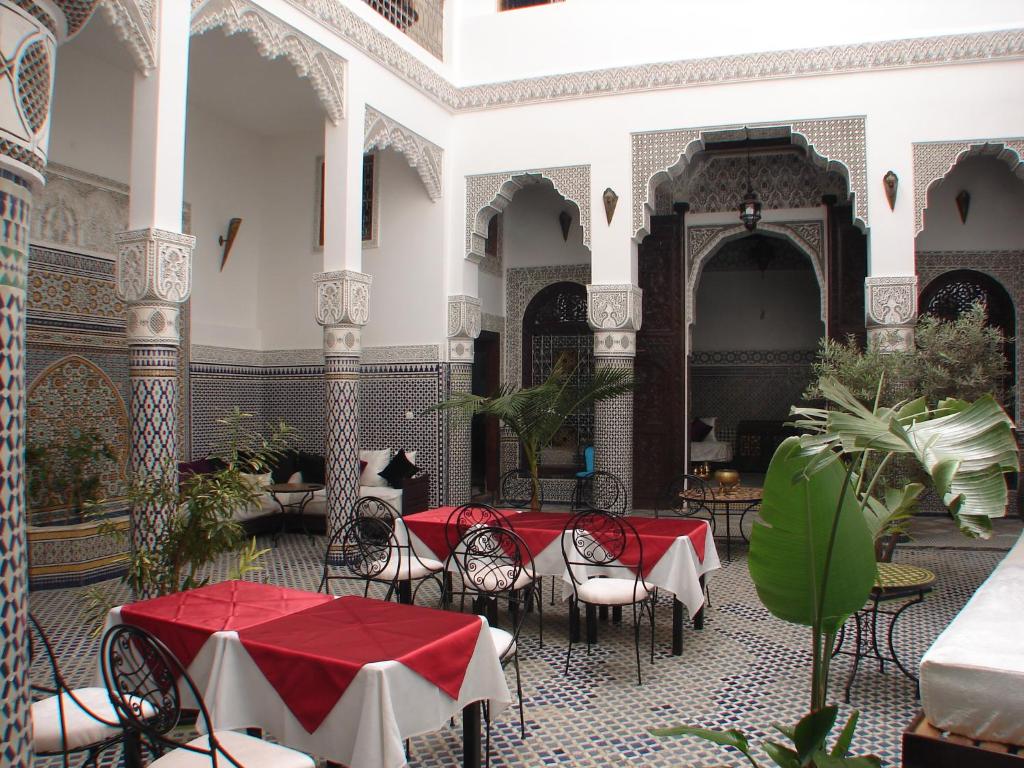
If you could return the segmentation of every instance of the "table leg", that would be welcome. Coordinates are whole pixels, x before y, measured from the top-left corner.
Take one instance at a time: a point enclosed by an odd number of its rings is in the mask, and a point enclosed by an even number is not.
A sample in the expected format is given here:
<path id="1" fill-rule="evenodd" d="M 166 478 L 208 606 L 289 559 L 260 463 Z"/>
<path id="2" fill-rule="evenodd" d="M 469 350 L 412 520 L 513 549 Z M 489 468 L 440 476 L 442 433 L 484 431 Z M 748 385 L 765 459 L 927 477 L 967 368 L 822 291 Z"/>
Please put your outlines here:
<path id="1" fill-rule="evenodd" d="M 307 527 L 304 515 L 304 510 L 307 505 L 312 499 L 314 494 L 311 492 L 306 492 L 298 506 L 298 515 L 301 528 L 303 532 L 308 538 L 312 537 Z"/>
<path id="2" fill-rule="evenodd" d="M 599 606 L 599 616 L 602 621 L 608 621 L 609 615 L 609 607 L 605 605 Z"/>
<path id="3" fill-rule="evenodd" d="M 672 655 L 678 656 L 683 654 L 683 605 L 677 598 L 673 598 L 672 631 Z"/>
<path id="4" fill-rule="evenodd" d="M 402 580 L 397 583 L 397 589 L 399 602 L 405 604 L 412 604 L 412 587 L 411 580 Z"/>
<path id="5" fill-rule="evenodd" d="M 725 503 L 726 529 L 726 536 L 727 560 L 731 561 L 731 509 L 729 503 Z"/>
<path id="6" fill-rule="evenodd" d="M 124 765 L 128 768 L 142 768 L 143 764 L 141 748 L 141 740 L 138 732 L 130 729 L 126 729 L 124 739 Z"/>
<path id="7" fill-rule="evenodd" d="M 707 597 L 700 606 L 700 610 L 693 615 L 693 629 L 704 629 L 704 610 L 707 606 Z M 704 595 L 704 577 L 700 576 L 700 593 Z"/>
<path id="8" fill-rule="evenodd" d="M 622 620 L 623 610 L 622 606 L 612 606 L 612 622 L 615 624 L 621 624 Z"/>
<path id="9" fill-rule="evenodd" d="M 463 768 L 481 768 L 481 703 L 477 701 L 466 705 L 463 709 Z"/>

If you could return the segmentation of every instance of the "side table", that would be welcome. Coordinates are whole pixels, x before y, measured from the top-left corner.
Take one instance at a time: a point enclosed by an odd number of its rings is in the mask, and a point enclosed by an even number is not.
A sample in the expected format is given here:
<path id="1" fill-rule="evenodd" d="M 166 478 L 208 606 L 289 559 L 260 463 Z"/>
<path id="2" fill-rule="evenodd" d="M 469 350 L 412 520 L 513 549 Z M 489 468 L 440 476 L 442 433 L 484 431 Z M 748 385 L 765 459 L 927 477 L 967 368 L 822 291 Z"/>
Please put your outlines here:
<path id="1" fill-rule="evenodd" d="M 684 501 L 701 502 L 714 516 L 725 514 L 726 559 L 731 561 L 732 517 L 739 517 L 738 532 L 744 541 L 750 543 L 746 529 L 748 514 L 752 512 L 756 514 L 762 499 L 763 489 L 759 487 L 738 486 L 727 490 L 712 490 L 706 497 L 700 488 L 685 489 L 679 492 L 679 498 Z M 712 531 L 717 531 L 713 525 Z M 752 524 L 753 517 L 749 520 Z"/>
<path id="2" fill-rule="evenodd" d="M 264 490 L 268 492 L 279 506 L 282 514 L 282 522 L 280 530 L 274 534 L 274 540 L 275 546 L 279 535 L 285 532 L 287 525 L 287 513 L 297 514 L 303 531 L 307 536 L 311 536 L 306 526 L 303 515 L 305 507 L 313 498 L 315 493 L 325 487 L 322 483 L 277 483 L 264 486 Z M 278 494 L 301 494 L 299 500 L 284 501 Z"/>
<path id="3" fill-rule="evenodd" d="M 850 655 L 854 658 L 844 691 L 844 701 L 849 704 L 851 688 L 861 659 L 871 658 L 878 662 L 880 671 L 884 671 L 885 662 L 892 662 L 906 677 L 914 682 L 920 696 L 918 676 L 904 666 L 896 652 L 893 641 L 896 623 L 900 617 L 909 607 L 921 603 L 931 590 L 936 575 L 929 570 L 912 565 L 880 562 L 875 584 L 871 591 L 868 604 L 853 616 L 855 623 L 855 646 L 853 650 L 843 650 L 846 628 L 842 628 L 833 655 Z M 879 615 L 889 617 L 885 648 L 879 647 Z M 880 604 L 893 601 L 904 601 L 896 610 L 884 610 Z"/>

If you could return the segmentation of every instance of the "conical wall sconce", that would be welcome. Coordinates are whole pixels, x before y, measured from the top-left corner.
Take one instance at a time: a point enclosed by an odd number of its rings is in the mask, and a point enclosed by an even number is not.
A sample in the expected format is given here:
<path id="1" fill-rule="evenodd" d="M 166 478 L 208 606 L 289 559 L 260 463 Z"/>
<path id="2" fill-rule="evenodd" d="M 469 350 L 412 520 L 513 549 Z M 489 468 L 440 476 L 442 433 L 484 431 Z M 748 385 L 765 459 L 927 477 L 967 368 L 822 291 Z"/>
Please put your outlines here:
<path id="1" fill-rule="evenodd" d="M 243 219 L 240 218 L 231 218 L 229 222 L 227 236 L 220 236 L 218 240 L 219 244 L 224 248 L 220 265 L 220 271 L 222 271 L 225 265 Z"/>
<path id="2" fill-rule="evenodd" d="M 569 232 L 572 221 L 571 217 L 567 212 L 563 211 L 559 215 L 559 222 L 563 236 L 563 240 L 567 242 Z"/>
<path id="3" fill-rule="evenodd" d="M 608 223 L 610 226 L 615 211 L 618 199 L 618 195 L 609 187 L 603 192 L 602 197 Z"/>
<path id="4" fill-rule="evenodd" d="M 955 196 L 955 202 L 962 224 L 965 224 L 969 211 L 971 196 L 967 190 L 962 190 Z"/>
<path id="5" fill-rule="evenodd" d="M 899 180 L 897 175 L 894 171 L 890 170 L 883 176 L 883 185 L 887 201 L 890 207 L 890 210 L 894 210 Z"/>

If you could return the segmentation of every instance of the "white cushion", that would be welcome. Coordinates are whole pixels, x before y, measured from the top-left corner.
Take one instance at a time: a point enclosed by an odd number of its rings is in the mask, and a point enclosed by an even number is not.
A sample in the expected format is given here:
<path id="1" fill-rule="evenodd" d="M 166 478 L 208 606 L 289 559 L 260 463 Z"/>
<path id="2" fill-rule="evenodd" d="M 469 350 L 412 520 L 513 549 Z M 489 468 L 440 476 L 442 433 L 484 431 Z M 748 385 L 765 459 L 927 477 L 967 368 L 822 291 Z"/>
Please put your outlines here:
<path id="1" fill-rule="evenodd" d="M 510 569 L 501 569 L 496 572 L 491 569 L 474 575 L 468 580 L 471 588 L 485 592 L 492 592 L 499 589 L 499 577 L 503 579 L 508 575 Z M 516 579 L 512 587 L 502 585 L 500 589 L 507 590 L 520 590 L 525 588 L 533 582 L 535 578 L 531 570 L 524 568 Z"/>
<path id="2" fill-rule="evenodd" d="M 489 627 L 490 636 L 500 660 L 515 653 L 516 645 L 512 634 L 502 629 L 495 627 Z"/>
<path id="3" fill-rule="evenodd" d="M 366 462 L 366 466 L 363 470 L 359 482 L 359 486 L 378 487 L 388 487 L 387 481 L 378 474 L 387 467 L 391 459 L 391 452 L 388 448 L 384 450 L 360 450 L 358 460 Z"/>
<path id="4" fill-rule="evenodd" d="M 110 723 L 119 723 L 118 717 L 105 688 L 99 687 L 74 689 L 73 693 L 81 706 L 67 694 L 62 694 L 64 714 L 64 720 L 68 749 L 75 749 L 100 742 L 121 733 L 120 726 L 109 726 L 93 717 L 90 712 Z M 61 731 L 61 721 L 57 695 L 31 703 L 30 709 L 33 726 L 34 750 L 38 753 L 60 752 L 64 750 Z M 150 715 L 154 713 L 153 706 L 147 703 L 142 706 L 145 714 Z M 83 705 L 88 711 L 82 710 Z"/>
<path id="5" fill-rule="evenodd" d="M 246 768 L 315 768 L 315 761 L 309 756 L 286 747 L 233 731 L 225 731 L 217 730 L 215 734 L 223 750 L 232 756 L 238 763 Z M 212 759 L 207 755 L 182 749 L 177 749 L 150 763 L 150 768 L 210 768 Z M 204 735 L 189 742 L 189 746 L 209 749 L 208 736 Z M 218 765 L 230 765 L 229 761 L 222 758 L 217 760 Z"/>
<path id="6" fill-rule="evenodd" d="M 382 580 L 390 581 L 396 578 L 400 581 L 420 579 L 443 570 L 443 563 L 429 558 L 419 558 L 409 555 L 407 550 L 403 549 L 400 556 L 396 554 L 375 578 Z M 398 575 L 399 562 L 401 571 Z"/>
<path id="7" fill-rule="evenodd" d="M 646 599 L 650 594 L 650 590 L 645 587 L 643 583 L 631 578 L 592 578 L 577 586 L 577 593 L 580 600 L 587 603 L 602 605 L 626 605 Z"/>
<path id="8" fill-rule="evenodd" d="M 402 512 L 402 490 L 389 487 L 382 487 L 360 486 L 359 493 L 360 497 L 367 496 L 379 498 L 389 503 L 396 511 L 400 516 Z"/>

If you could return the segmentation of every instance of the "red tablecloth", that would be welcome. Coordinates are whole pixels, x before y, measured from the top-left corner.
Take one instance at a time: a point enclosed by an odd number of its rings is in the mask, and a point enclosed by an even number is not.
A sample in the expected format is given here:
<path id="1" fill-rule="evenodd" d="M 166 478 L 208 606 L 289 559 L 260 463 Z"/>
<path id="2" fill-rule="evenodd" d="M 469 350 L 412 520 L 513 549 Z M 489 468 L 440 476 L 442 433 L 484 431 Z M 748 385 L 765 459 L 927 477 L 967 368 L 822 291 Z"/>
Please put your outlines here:
<path id="1" fill-rule="evenodd" d="M 453 699 L 457 699 L 482 626 L 481 618 L 474 616 L 351 596 L 239 631 L 239 639 L 260 670 L 304 728 L 311 734 L 318 728 L 365 664 L 395 659 L 438 687 Z"/>
<path id="2" fill-rule="evenodd" d="M 120 610 L 121 621 L 144 629 L 161 639 L 187 669 L 210 636 L 216 631 L 244 629 L 333 600 L 332 596 L 263 584 L 241 581 L 226 581 L 186 591 L 122 606 Z"/>
<path id="3" fill-rule="evenodd" d="M 447 522 L 452 513 L 458 508 L 454 506 L 445 506 L 427 510 L 419 513 L 403 516 L 402 520 L 409 531 L 415 534 L 432 553 L 436 559 L 443 561 L 449 554 L 449 546 L 446 532 Z M 499 513 L 511 519 L 518 516 L 514 510 L 498 510 Z"/>
<path id="4" fill-rule="evenodd" d="M 641 541 L 643 549 L 643 576 L 647 577 L 650 572 L 676 540 L 683 535 L 689 538 L 699 561 L 703 562 L 704 556 L 708 523 L 702 520 L 674 519 L 662 519 L 635 517 L 630 517 L 629 521 L 635 528 Z M 635 567 L 639 559 L 639 553 L 635 538 L 628 537 L 626 547 L 619 559 L 621 563 L 631 568 Z"/>

